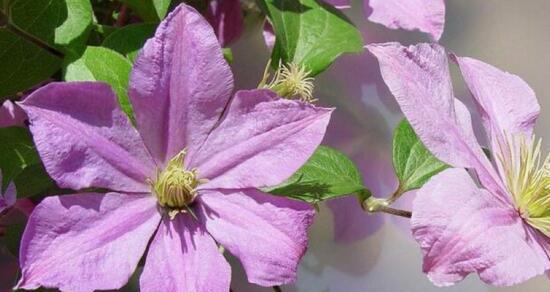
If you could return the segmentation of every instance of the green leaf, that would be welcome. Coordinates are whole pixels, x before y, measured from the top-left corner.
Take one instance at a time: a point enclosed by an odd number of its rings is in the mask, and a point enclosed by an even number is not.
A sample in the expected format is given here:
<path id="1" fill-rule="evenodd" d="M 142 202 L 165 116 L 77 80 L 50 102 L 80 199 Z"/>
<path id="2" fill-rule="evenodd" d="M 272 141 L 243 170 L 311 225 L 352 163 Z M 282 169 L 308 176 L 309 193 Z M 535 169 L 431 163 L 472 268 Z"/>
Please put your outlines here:
<path id="1" fill-rule="evenodd" d="M 8 10 L 9 20 L 10 25 L 64 52 L 73 52 L 83 49 L 89 32 L 92 25 L 93 13 L 91 4 L 89 0 L 15 0 L 10 2 Z"/>
<path id="2" fill-rule="evenodd" d="M 223 55 L 226 61 L 230 64 L 232 64 L 234 59 L 233 53 L 231 49 L 232 48 L 224 48 L 222 49 Z"/>
<path id="3" fill-rule="evenodd" d="M 133 111 L 128 98 L 127 89 L 131 69 L 132 65 L 128 59 L 116 52 L 107 48 L 88 46 L 81 57 L 67 66 L 64 77 L 66 81 L 101 81 L 110 84 L 117 96 L 122 109 L 130 118 L 133 122 Z"/>
<path id="4" fill-rule="evenodd" d="M 40 160 L 33 143 L 32 137 L 28 129 L 19 127 L 8 127 L 4 128 L 0 128 L 0 155 L 0 169 L 2 170 L 3 178 L 3 186 L 7 186 L 7 182 L 11 181 L 27 167 L 31 165 L 39 164 Z"/>
<path id="5" fill-rule="evenodd" d="M 56 187 L 55 182 L 50 178 L 45 169 L 42 163 L 38 163 L 29 166 L 22 170 L 22 172 L 17 175 L 14 180 L 17 192 L 17 197 L 20 198 L 29 197 L 42 194 L 47 191 L 51 190 Z"/>
<path id="6" fill-rule="evenodd" d="M 0 128 L 0 157 L 0 168 L 3 174 L 2 189 L 6 188 L 9 182 L 13 181 L 16 185 L 17 195 L 18 198 L 33 196 L 44 192 L 56 186 L 45 170 L 34 145 L 30 132 L 27 128 L 17 127 L 8 127 L 4 128 Z"/>
<path id="7" fill-rule="evenodd" d="M 145 43 L 147 39 L 153 36 L 157 25 L 154 23 L 141 23 L 139 24 L 135 24 L 129 25 L 117 30 L 109 35 L 103 42 L 102 46 L 109 48 L 124 55 L 133 62 L 137 56 L 138 53 Z"/>
<path id="8" fill-rule="evenodd" d="M 23 232 L 25 228 L 26 223 L 23 219 L 17 218 L 16 222 L 12 223 L 7 226 L 4 240 L 5 240 L 5 244 L 8 250 L 14 255 L 19 255 L 19 249 Z M 20 218 L 23 215 L 19 215 Z"/>
<path id="9" fill-rule="evenodd" d="M 171 0 L 120 0 L 125 3 L 133 10 L 145 21 L 157 22 L 163 19 L 166 15 L 171 4 Z"/>
<path id="10" fill-rule="evenodd" d="M 291 62 L 305 66 L 313 76 L 324 70 L 339 56 L 344 53 L 358 53 L 363 51 L 363 42 L 360 33 L 348 19 L 339 11 L 330 5 L 314 0 L 261 0 L 260 4 L 272 23 L 276 37 L 276 41 L 272 56 L 272 64 L 278 64 L 280 59 L 285 63 Z"/>
<path id="11" fill-rule="evenodd" d="M 324 146 L 320 146 L 306 163 L 290 178 L 280 185 L 264 189 L 264 191 L 277 195 L 289 197 L 316 204 L 322 201 L 362 191 L 366 188 L 363 186 L 361 174 L 353 162 L 342 153 L 334 149 Z"/>
<path id="12" fill-rule="evenodd" d="M 429 150 L 425 147 L 417 136 L 407 120 L 402 120 L 394 131 L 393 146 L 393 163 L 394 169 L 399 180 L 399 192 L 403 193 L 410 190 L 419 188 L 433 176 L 447 168 L 449 166 L 439 160 L 429 152 Z"/>
<path id="13" fill-rule="evenodd" d="M 0 28 L 0 104 L 10 95 L 13 95 L 45 80 L 54 73 L 61 67 L 62 59 L 46 50 L 16 34 L 6 29 Z"/>
<path id="14" fill-rule="evenodd" d="M 89 0 L 7 0 L 2 3 L 0 18 L 0 59 L 0 102 L 7 96 L 12 95 L 29 88 L 45 80 L 61 68 L 63 55 L 77 56 L 84 49 L 92 24 L 93 13 L 91 4 Z"/>

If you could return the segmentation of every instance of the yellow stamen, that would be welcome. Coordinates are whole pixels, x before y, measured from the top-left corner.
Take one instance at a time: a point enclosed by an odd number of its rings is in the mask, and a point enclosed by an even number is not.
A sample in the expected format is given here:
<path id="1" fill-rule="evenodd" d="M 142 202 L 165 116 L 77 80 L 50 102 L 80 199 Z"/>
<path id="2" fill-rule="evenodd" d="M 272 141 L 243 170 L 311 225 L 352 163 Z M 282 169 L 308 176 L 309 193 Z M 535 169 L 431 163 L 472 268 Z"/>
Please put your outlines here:
<path id="1" fill-rule="evenodd" d="M 517 207 L 525 220 L 531 225 L 550 237 L 550 154 L 542 160 L 541 148 L 542 142 L 541 138 L 537 141 L 534 137 L 528 140 L 524 137 L 519 137 L 519 139 L 507 139 L 507 145 L 501 146 L 501 154 L 508 157 L 498 157 L 505 179 L 508 190 L 512 195 Z"/>
<path id="2" fill-rule="evenodd" d="M 314 77 L 309 77 L 311 72 L 307 70 L 302 66 L 292 63 L 285 65 L 279 65 L 279 68 L 270 82 L 268 84 L 269 74 L 268 70 L 271 63 L 268 63 L 262 80 L 260 83 L 259 88 L 266 88 L 274 91 L 282 97 L 290 99 L 296 99 L 310 103 L 317 101 L 313 96 L 314 84 L 313 86 Z"/>
<path id="3" fill-rule="evenodd" d="M 165 169 L 158 173 L 156 181 L 152 183 L 152 188 L 154 193 L 157 197 L 159 205 L 168 209 L 170 217 L 174 217 L 179 212 L 186 212 L 189 206 L 195 199 L 197 191 L 196 189 L 198 185 L 204 182 L 206 180 L 198 179 L 198 174 L 196 169 L 186 170 L 183 163 L 186 155 L 186 150 L 184 149 L 169 161 Z"/>

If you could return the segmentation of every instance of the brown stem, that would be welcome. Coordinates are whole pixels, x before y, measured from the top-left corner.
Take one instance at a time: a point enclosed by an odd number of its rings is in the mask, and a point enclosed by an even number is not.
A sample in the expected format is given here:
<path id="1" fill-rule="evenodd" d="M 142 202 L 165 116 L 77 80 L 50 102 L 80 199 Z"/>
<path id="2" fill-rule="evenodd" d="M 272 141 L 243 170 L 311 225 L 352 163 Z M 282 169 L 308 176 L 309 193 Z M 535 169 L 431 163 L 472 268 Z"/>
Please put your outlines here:
<path id="1" fill-rule="evenodd" d="M 282 292 L 282 290 L 280 286 L 274 286 L 272 287 L 275 292 Z"/>
<path id="2" fill-rule="evenodd" d="M 393 215 L 407 218 L 411 218 L 412 216 L 412 212 L 410 211 L 402 210 L 389 207 L 385 206 L 383 206 L 378 209 L 378 212 L 381 212 Z"/>

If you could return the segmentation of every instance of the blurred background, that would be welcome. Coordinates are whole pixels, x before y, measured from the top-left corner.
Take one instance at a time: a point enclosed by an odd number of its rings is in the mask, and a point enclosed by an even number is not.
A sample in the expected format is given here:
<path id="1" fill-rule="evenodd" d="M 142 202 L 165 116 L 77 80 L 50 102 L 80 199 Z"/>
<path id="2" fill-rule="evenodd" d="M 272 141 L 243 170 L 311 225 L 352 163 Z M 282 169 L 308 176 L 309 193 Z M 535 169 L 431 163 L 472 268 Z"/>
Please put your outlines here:
<path id="1" fill-rule="evenodd" d="M 356 199 L 350 198 L 331 202 L 322 207 L 310 232 L 310 247 L 300 267 L 298 281 L 295 285 L 282 287 L 282 291 L 341 291 L 345 292 L 364 291 L 500 291 L 550 291 L 550 281 L 543 276 L 517 286 L 508 288 L 496 288 L 486 285 L 473 274 L 464 281 L 450 288 L 438 288 L 432 285 L 421 271 L 421 254 L 409 231 L 408 220 L 384 215 L 367 215 L 360 209 Z M 474 57 L 522 77 L 536 91 L 542 110 L 537 129 L 538 135 L 546 139 L 544 145 L 546 152 L 550 151 L 550 53 L 550 0 L 447 0 L 446 23 L 445 32 L 440 43 L 457 55 Z M 403 116 L 379 75 L 378 63 L 370 54 L 343 56 L 327 71 L 317 78 L 315 93 L 321 104 L 338 107 L 324 143 L 346 152 L 362 168 L 366 185 L 379 197 L 389 196 L 396 186 L 391 163 L 391 142 L 393 129 Z M 233 66 L 238 88 L 256 87 L 270 55 L 261 37 L 261 31 L 258 27 L 249 32 L 233 46 L 234 58 Z M 406 44 L 429 41 L 424 34 L 391 30 L 369 22 L 364 17 L 362 0 L 356 0 L 345 12 L 361 30 L 366 43 L 396 41 Z M 233 291 L 274 291 L 246 284 L 244 273 L 234 260 Z M 467 104 L 471 104 L 469 94 L 455 66 L 451 65 L 453 71 L 455 94 Z M 407 193 L 397 203 L 402 209 L 409 209 L 415 193 Z M 479 129 L 479 118 L 475 118 L 474 122 Z"/>
<path id="2" fill-rule="evenodd" d="M 409 291 L 413 292 L 440 291 L 507 292 L 518 291 L 550 292 L 550 281 L 544 277 L 539 277 L 517 286 L 506 288 L 497 288 L 486 285 L 475 275 L 450 288 L 438 288 L 431 284 L 421 270 L 422 263 L 420 249 L 410 234 L 408 220 L 387 215 L 369 215 L 364 213 L 354 197 L 332 201 L 322 206 L 314 224 L 310 230 L 310 247 L 300 266 L 297 284 L 281 287 L 284 292 L 320 292 Z M 550 46 L 550 0 L 446 0 L 446 22 L 445 31 L 440 43 L 457 55 L 473 57 L 520 76 L 536 91 L 542 110 L 537 129 L 539 135 L 545 138 L 545 154 L 550 150 L 550 82 L 549 78 L 550 56 L 547 51 Z M 381 79 L 377 62 L 368 52 L 362 54 L 343 56 L 316 80 L 315 95 L 322 105 L 337 107 L 324 143 L 347 153 L 362 169 L 366 186 L 378 197 L 386 197 L 394 191 L 396 184 L 391 163 L 391 143 L 393 129 L 403 117 L 396 103 Z M 261 78 L 270 53 L 264 42 L 260 23 L 255 23 L 238 42 L 232 45 L 234 60 L 232 65 L 238 89 L 256 88 Z M 363 11 L 363 0 L 355 0 L 345 12 L 361 30 L 366 43 L 397 41 L 407 44 L 429 41 L 426 35 L 416 32 L 390 30 L 367 21 Z M 273 288 L 262 288 L 246 283 L 244 272 L 236 260 L 230 258 L 233 269 L 232 292 L 270 292 Z M 471 106 L 470 96 L 455 66 L 451 65 L 456 96 Z M 396 204 L 398 208 L 410 210 L 415 193 L 406 193 Z M 138 272 L 122 291 L 138 291 Z M 12 284 L 0 282 L 0 291 L 4 291 Z M 479 117 L 474 117 L 475 127 L 480 128 Z M 0 263 L 11 261 L 0 255 Z M 9 268 L 4 266 L 0 276 Z"/>

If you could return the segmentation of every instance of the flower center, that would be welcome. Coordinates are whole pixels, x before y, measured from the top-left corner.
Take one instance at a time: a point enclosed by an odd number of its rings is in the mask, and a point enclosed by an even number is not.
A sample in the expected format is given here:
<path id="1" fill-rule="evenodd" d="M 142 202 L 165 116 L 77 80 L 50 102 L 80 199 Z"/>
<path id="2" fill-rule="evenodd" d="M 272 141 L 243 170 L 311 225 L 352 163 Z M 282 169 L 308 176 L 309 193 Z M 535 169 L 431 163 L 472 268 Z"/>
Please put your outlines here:
<path id="1" fill-rule="evenodd" d="M 270 64 L 268 63 L 263 79 L 260 83 L 259 88 L 265 88 L 270 89 L 277 93 L 279 96 L 290 99 L 296 99 L 310 103 L 317 101 L 313 96 L 314 85 L 313 84 L 314 78 L 309 76 L 311 72 L 306 70 L 304 67 L 293 63 L 286 65 L 280 65 L 271 81 L 268 84 L 269 75 L 268 71 Z"/>
<path id="2" fill-rule="evenodd" d="M 534 138 L 527 140 L 524 136 L 517 139 L 508 139 L 506 147 L 501 147 L 501 153 L 507 157 L 499 157 L 500 166 L 503 171 L 508 190 L 512 194 L 517 207 L 525 220 L 531 225 L 550 237 L 550 154 L 544 160 L 541 151 L 541 147 L 542 141 Z"/>
<path id="3" fill-rule="evenodd" d="M 184 149 L 169 161 L 165 169 L 157 174 L 157 178 L 152 184 L 152 188 L 161 206 L 171 210 L 179 210 L 186 209 L 195 199 L 197 191 L 196 189 L 198 185 L 204 182 L 204 180 L 198 179 L 198 174 L 196 169 L 188 170 L 184 168 L 184 161 L 186 153 L 186 150 Z"/>

